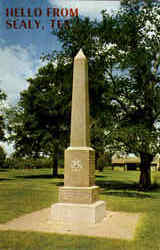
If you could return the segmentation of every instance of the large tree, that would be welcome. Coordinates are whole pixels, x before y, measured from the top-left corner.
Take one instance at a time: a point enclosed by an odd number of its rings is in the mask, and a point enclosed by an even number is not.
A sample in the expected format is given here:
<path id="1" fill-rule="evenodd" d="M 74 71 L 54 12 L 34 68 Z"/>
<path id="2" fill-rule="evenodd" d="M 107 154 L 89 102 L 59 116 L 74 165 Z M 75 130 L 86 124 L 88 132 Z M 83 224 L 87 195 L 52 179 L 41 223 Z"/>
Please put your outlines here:
<path id="1" fill-rule="evenodd" d="M 126 151 L 138 154 L 141 159 L 141 163 L 140 168 L 141 172 L 140 177 L 140 187 L 144 189 L 148 188 L 151 183 L 151 176 L 150 169 L 151 163 L 154 157 L 160 151 L 160 132 L 159 128 L 160 112 L 160 70 L 159 66 L 160 60 L 160 7 L 158 6 L 147 5 L 143 7 L 135 5 L 126 7 L 113 18 L 112 16 L 112 23 L 110 31 L 110 44 L 106 43 L 108 39 L 108 34 L 103 32 L 100 43 L 102 48 L 100 51 L 100 57 L 104 56 L 106 61 L 106 68 L 108 66 L 108 82 L 112 89 L 112 95 L 111 103 L 115 106 L 114 119 L 114 124 L 111 130 L 106 134 L 106 138 L 111 139 L 113 146 L 117 144 Z M 107 25 L 108 20 L 111 20 L 108 14 L 104 13 L 102 22 L 99 27 L 103 31 Z"/>
<path id="2" fill-rule="evenodd" d="M 22 92 L 21 95 L 20 100 L 16 107 L 8 110 L 8 130 L 10 133 L 9 140 L 14 141 L 15 144 L 16 154 L 20 156 L 29 156 L 38 157 L 41 155 L 53 157 L 53 176 L 57 176 L 58 172 L 58 160 L 61 155 L 61 151 L 63 150 L 69 140 L 69 131 L 70 109 L 70 102 L 68 102 L 68 95 L 71 100 L 71 94 L 70 85 L 68 86 L 68 80 L 70 69 L 70 65 L 63 66 L 63 64 L 56 66 L 49 62 L 47 65 L 39 69 L 35 77 L 28 79 L 29 85 L 28 89 Z"/>

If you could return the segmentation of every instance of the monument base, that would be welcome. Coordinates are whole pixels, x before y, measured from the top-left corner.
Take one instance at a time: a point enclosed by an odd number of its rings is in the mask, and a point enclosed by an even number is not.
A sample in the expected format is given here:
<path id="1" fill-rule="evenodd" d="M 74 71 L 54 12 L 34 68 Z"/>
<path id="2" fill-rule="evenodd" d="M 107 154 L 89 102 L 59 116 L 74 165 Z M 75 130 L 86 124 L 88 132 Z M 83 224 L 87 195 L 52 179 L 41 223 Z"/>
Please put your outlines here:
<path id="1" fill-rule="evenodd" d="M 94 224 L 99 222 L 103 220 L 105 216 L 106 213 L 105 208 L 105 202 L 103 201 L 96 201 L 95 203 L 91 204 L 83 204 L 63 203 L 57 203 L 53 205 L 52 205 L 51 209 L 52 213 L 51 219 L 58 221 L 61 223 L 68 223 L 66 222 L 73 223 L 81 223 Z"/>

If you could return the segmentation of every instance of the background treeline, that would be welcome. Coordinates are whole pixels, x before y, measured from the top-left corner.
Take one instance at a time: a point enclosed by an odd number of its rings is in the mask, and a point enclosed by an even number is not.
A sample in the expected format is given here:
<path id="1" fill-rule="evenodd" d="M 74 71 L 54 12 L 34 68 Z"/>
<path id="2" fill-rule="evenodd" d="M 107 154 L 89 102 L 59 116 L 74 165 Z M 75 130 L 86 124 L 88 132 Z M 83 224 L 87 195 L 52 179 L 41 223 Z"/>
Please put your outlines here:
<path id="1" fill-rule="evenodd" d="M 48 168 L 52 168 L 52 160 L 48 158 L 36 159 L 31 158 L 29 159 L 18 158 L 10 157 L 11 158 L 6 158 L 2 166 L 2 168 L 9 169 L 33 169 Z"/>
<path id="2" fill-rule="evenodd" d="M 52 166 L 53 162 L 52 163 L 52 158 L 50 157 L 28 158 L 18 157 L 15 155 L 14 154 L 8 157 L 7 157 L 6 153 L 3 148 L 3 147 L 0 146 L 0 168 L 5 169 L 33 169 L 50 168 L 51 170 Z M 96 154 L 96 169 L 102 172 L 105 166 L 110 166 L 111 164 L 111 156 L 106 153 L 107 154 Z M 64 160 L 62 156 L 58 161 L 58 167 L 60 168 L 64 168 Z"/>

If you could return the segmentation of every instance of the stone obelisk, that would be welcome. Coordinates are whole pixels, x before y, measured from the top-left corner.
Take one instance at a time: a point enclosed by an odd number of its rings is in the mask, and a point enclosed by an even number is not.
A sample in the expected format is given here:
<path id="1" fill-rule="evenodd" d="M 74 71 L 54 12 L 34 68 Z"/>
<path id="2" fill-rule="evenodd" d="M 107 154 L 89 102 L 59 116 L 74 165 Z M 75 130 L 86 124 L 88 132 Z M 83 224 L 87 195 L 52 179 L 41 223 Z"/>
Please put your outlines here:
<path id="1" fill-rule="evenodd" d="M 87 59 L 84 54 L 82 50 L 80 50 L 74 59 L 73 79 L 72 102 L 71 127 L 71 131 L 70 146 L 65 151 L 64 185 L 64 187 L 59 187 L 59 202 L 52 206 L 52 213 L 53 219 L 62 221 L 77 222 L 95 223 L 100 221 L 104 218 L 105 214 L 105 203 L 99 200 L 99 187 L 95 185 L 95 179 L 94 175 L 95 167 L 95 150 L 90 147 L 89 115 L 89 104 L 88 81 L 88 64 Z"/>

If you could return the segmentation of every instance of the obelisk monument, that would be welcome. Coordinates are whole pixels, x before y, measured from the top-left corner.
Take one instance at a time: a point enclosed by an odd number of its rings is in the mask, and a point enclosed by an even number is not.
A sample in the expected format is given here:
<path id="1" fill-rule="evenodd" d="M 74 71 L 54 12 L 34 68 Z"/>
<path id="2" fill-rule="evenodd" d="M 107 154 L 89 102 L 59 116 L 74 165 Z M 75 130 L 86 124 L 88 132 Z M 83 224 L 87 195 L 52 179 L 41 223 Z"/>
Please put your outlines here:
<path id="1" fill-rule="evenodd" d="M 72 102 L 71 127 L 70 147 L 68 147 L 65 151 L 64 184 L 64 186 L 59 188 L 59 202 L 52 206 L 52 218 L 55 220 L 73 223 L 80 223 L 84 222 L 89 223 L 95 223 L 101 221 L 105 216 L 105 205 L 104 201 L 99 201 L 99 187 L 95 185 L 95 178 L 94 174 L 95 168 L 95 150 L 90 147 L 89 111 L 88 74 L 88 64 L 87 59 L 84 54 L 82 50 L 80 50 L 74 59 L 73 79 Z"/>

